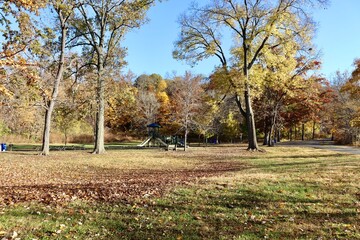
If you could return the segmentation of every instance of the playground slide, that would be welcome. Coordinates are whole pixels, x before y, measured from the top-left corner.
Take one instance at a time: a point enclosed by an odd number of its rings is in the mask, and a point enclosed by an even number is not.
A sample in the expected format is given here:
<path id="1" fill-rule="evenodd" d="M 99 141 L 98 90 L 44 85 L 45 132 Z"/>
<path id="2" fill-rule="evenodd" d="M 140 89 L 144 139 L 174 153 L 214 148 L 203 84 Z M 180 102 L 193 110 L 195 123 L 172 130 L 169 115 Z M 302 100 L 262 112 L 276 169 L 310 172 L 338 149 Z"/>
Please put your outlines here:
<path id="1" fill-rule="evenodd" d="M 142 144 L 136 145 L 139 147 L 144 147 L 152 138 L 153 137 L 148 137 L 148 138 L 141 143 Z"/>
<path id="2" fill-rule="evenodd" d="M 156 139 L 162 146 L 167 147 L 168 144 L 167 144 L 162 140 L 160 138 L 156 138 Z"/>

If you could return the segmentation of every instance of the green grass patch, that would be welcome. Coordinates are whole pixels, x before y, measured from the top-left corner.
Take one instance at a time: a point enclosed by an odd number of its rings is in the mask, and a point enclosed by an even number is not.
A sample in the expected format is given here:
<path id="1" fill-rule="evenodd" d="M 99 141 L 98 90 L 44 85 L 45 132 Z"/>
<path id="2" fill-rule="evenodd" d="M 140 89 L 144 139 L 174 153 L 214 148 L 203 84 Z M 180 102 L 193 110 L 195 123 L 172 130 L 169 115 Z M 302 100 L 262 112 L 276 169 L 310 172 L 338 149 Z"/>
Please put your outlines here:
<path id="1" fill-rule="evenodd" d="M 50 147 L 50 151 L 54 151 L 73 150 L 92 150 L 94 146 L 93 144 L 77 144 L 71 143 L 66 145 L 62 144 L 51 144 Z M 7 151 L 40 151 L 41 149 L 41 144 L 8 144 L 7 147 Z M 138 147 L 136 146 L 142 142 L 110 142 L 112 143 L 107 143 L 105 144 L 105 148 L 109 150 L 116 149 L 129 148 Z"/>
<path id="2" fill-rule="evenodd" d="M 152 197 L 140 196 L 131 200 L 107 203 L 79 199 L 61 204 L 43 204 L 36 202 L 26 202 L 0 207 L 0 237 L 10 238 L 15 235 L 22 239 L 360 239 L 359 215 L 360 211 L 360 156 L 349 155 L 307 148 L 269 148 L 267 153 L 241 154 L 237 148 L 213 149 L 193 149 L 187 153 L 169 153 L 154 151 L 138 152 L 139 150 L 120 152 L 113 152 L 106 157 L 90 156 L 86 166 L 99 166 L 103 169 L 123 169 L 133 171 L 131 167 L 144 169 L 143 161 L 149 161 L 145 167 L 151 171 L 166 168 L 167 171 L 196 168 L 205 164 L 217 164 L 236 163 L 246 166 L 241 169 L 224 171 L 221 175 L 198 180 L 187 186 L 176 186 L 168 189 L 166 194 L 161 197 Z M 130 165 L 118 161 L 115 154 L 129 158 Z M 85 159 L 81 159 L 71 164 L 80 164 Z M 59 161 L 65 152 L 54 158 Z M 170 164 L 169 159 L 174 161 L 174 168 Z M 71 160 L 61 160 L 68 164 Z"/>

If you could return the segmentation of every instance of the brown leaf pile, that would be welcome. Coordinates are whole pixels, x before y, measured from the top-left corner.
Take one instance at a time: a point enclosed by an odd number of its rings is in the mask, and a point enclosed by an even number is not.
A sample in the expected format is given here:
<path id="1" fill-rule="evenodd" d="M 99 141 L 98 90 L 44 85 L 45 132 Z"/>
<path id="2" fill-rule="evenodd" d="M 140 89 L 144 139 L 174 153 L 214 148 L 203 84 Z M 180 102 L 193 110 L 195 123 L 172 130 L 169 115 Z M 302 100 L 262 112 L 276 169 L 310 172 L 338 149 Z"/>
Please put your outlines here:
<path id="1" fill-rule="evenodd" d="M 59 165 L 57 170 L 42 168 L 37 170 L 38 166 L 31 169 L 32 160 L 9 168 L 2 172 L 0 179 L 0 204 L 8 205 L 23 202 L 34 201 L 49 204 L 59 204 L 79 199 L 91 201 L 104 201 L 108 202 L 123 201 L 127 202 L 137 198 L 144 198 L 160 196 L 167 189 L 176 185 L 185 185 L 198 180 L 202 178 L 214 176 L 229 172 L 237 171 L 245 167 L 237 161 L 211 161 L 207 160 L 205 163 L 200 161 L 190 169 L 141 169 L 125 170 L 117 168 L 99 168 L 87 170 L 73 168 L 66 165 Z M 22 171 L 18 174 L 9 171 Z M 42 175 L 41 171 L 47 172 L 47 175 Z M 44 164 L 48 160 L 44 159 Z"/>

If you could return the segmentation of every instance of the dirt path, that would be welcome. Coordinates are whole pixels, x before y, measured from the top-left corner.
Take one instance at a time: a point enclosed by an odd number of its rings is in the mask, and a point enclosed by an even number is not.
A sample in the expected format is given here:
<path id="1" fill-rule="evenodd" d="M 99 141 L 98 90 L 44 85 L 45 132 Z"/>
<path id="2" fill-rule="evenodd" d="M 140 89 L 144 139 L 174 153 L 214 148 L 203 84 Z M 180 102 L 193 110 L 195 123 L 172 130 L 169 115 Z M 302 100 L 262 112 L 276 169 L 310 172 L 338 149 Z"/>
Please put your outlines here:
<path id="1" fill-rule="evenodd" d="M 279 146 L 291 146 L 306 147 L 310 147 L 318 149 L 322 149 L 329 150 L 337 152 L 352 154 L 360 155 L 360 148 L 358 147 L 347 146 L 335 145 L 333 141 L 327 140 L 312 140 L 308 141 L 297 141 L 283 142 L 276 144 Z"/>

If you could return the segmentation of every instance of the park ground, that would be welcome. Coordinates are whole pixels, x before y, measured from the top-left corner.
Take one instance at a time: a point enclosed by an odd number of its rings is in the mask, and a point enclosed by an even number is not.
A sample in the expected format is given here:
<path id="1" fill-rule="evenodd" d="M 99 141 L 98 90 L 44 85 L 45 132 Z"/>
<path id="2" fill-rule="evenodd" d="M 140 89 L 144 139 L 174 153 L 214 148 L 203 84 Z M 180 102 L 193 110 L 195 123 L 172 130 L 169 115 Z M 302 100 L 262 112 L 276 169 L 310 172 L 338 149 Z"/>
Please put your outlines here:
<path id="1" fill-rule="evenodd" d="M 135 150 L 110 150 L 104 155 L 93 155 L 86 151 L 53 151 L 49 157 L 39 156 L 29 150 L 0 153 L 0 238 L 5 239 L 360 239 L 360 155 L 356 155 L 309 147 L 285 146 L 266 148 L 266 153 L 261 152 L 253 153 L 247 151 L 244 145 L 202 147 L 190 148 L 188 152 L 178 151 L 166 151 L 157 149 Z"/>

